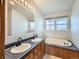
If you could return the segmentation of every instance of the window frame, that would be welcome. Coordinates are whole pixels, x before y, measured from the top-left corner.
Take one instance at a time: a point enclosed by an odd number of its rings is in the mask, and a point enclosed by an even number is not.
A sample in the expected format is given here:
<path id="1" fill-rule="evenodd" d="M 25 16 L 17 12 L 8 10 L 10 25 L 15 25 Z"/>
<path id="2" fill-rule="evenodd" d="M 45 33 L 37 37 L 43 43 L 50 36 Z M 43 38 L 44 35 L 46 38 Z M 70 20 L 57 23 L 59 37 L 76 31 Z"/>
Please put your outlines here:
<path id="1" fill-rule="evenodd" d="M 68 25 L 69 21 L 68 16 L 63 16 L 59 17 L 51 18 L 46 18 L 45 21 L 44 25 L 45 23 L 44 27 L 44 30 L 49 31 L 68 31 Z M 57 20 L 61 18 L 62 19 L 62 18 L 66 18 L 66 24 L 58 24 L 62 26 L 62 25 L 66 25 L 66 30 L 57 30 L 57 24 L 58 26 L 57 21 Z M 47 27 L 46 20 L 54 20 L 54 30 L 47 30 L 46 27 Z M 61 20 L 61 21 L 62 21 L 63 20 Z"/>
<path id="2" fill-rule="evenodd" d="M 54 20 L 54 24 L 50 24 L 48 25 L 53 25 L 54 27 L 54 29 L 52 30 L 53 29 L 49 30 L 47 28 L 48 24 L 46 24 L 46 21 L 51 20 L 53 19 L 46 19 L 45 22 L 45 30 L 47 31 L 54 31 L 55 29 L 55 22 Z"/>
<path id="3" fill-rule="evenodd" d="M 63 20 L 67 22 L 65 23 L 57 24 L 57 22 L 58 21 L 63 21 L 61 19 L 59 20 L 56 20 L 56 24 L 55 23 L 56 27 L 57 32 L 58 31 L 67 31 L 68 29 L 68 19 Z M 57 29 L 58 26 L 57 25 L 58 25 L 61 26 L 59 25 L 64 26 L 65 24 L 66 28 L 67 29 L 60 29 L 62 30 L 58 29 L 60 30 Z M 67 17 L 62 17 L 65 18 L 69 18 Z"/>
<path id="4" fill-rule="evenodd" d="M 28 32 L 34 32 L 35 30 L 34 28 L 32 31 L 30 24 L 30 22 L 34 22 L 35 24 L 35 21 L 33 20 L 28 20 Z M 35 25 L 34 26 L 35 28 Z"/>

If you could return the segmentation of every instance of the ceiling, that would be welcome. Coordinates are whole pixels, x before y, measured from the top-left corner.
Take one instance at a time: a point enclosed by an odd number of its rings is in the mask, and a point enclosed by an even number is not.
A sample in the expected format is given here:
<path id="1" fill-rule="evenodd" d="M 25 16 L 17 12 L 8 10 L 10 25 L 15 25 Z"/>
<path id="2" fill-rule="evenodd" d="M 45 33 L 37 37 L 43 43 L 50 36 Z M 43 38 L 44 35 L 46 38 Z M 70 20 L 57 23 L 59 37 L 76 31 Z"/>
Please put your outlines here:
<path id="1" fill-rule="evenodd" d="M 74 2 L 74 0 L 34 0 L 34 1 L 37 6 L 42 12 L 43 14 L 47 14 L 52 12 L 53 14 L 53 12 L 66 11 L 67 9 L 67 11 L 71 9 Z"/>

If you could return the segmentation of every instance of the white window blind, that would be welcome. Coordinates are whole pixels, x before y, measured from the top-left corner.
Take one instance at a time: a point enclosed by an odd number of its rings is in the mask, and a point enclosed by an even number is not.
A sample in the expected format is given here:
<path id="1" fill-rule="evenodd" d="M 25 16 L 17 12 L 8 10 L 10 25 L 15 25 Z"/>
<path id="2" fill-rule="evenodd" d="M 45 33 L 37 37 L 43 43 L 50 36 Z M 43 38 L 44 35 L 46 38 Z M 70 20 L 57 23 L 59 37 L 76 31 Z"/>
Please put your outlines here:
<path id="1" fill-rule="evenodd" d="M 67 28 L 68 22 L 68 17 L 57 17 L 59 18 L 56 18 L 52 19 L 54 18 L 45 20 L 45 30 L 58 30 L 56 31 L 60 30 L 63 31 L 61 30 L 66 31 L 68 27 Z"/>

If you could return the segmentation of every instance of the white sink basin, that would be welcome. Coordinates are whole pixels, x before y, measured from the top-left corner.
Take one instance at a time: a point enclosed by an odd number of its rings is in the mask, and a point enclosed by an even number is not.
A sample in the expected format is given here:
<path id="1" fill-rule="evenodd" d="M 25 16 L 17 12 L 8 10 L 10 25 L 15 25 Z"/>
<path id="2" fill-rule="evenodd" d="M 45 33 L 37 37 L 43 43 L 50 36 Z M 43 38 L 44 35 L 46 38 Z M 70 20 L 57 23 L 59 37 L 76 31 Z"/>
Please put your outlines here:
<path id="1" fill-rule="evenodd" d="M 36 38 L 34 39 L 30 40 L 33 42 L 38 42 L 42 40 L 41 38 Z"/>
<path id="2" fill-rule="evenodd" d="M 22 43 L 21 45 L 17 47 L 13 47 L 10 51 L 12 53 L 19 53 L 23 52 L 27 50 L 31 47 L 31 44 L 27 43 Z"/>

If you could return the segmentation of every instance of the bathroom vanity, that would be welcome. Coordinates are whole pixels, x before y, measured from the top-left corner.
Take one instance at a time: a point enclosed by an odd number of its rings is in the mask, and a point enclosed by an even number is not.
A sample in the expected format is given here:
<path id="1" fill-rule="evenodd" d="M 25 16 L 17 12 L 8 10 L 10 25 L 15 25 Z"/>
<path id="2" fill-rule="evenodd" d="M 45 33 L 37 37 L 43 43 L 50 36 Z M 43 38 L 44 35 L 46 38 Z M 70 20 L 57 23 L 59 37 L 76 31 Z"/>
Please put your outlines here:
<path id="1" fill-rule="evenodd" d="M 44 40 L 42 40 L 38 42 L 33 42 L 30 40 L 29 40 L 22 43 L 27 43 L 31 44 L 31 48 L 30 48 L 27 50 L 23 52 L 19 53 L 11 53 L 11 51 L 10 51 L 14 46 L 11 47 L 6 49 L 5 52 L 5 59 L 41 59 L 45 53 L 45 47 L 44 43 L 45 45 Z"/>

